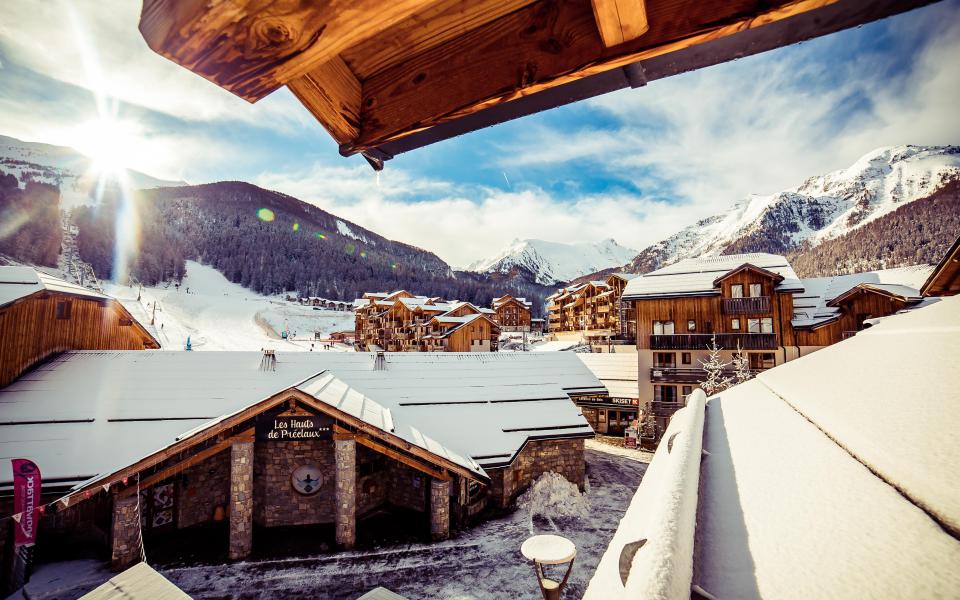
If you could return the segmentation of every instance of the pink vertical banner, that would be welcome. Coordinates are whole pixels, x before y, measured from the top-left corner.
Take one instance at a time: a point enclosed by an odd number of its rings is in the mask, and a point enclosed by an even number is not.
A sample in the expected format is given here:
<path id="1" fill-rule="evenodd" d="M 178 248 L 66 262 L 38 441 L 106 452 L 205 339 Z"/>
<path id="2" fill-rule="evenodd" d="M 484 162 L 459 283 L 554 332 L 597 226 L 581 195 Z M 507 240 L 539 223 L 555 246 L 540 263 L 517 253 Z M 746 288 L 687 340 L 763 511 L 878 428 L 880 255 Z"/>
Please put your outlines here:
<path id="1" fill-rule="evenodd" d="M 39 469 L 33 461 L 26 459 L 12 459 L 12 463 L 14 479 L 14 514 L 20 514 L 20 520 L 16 523 L 15 536 L 15 546 L 34 544 L 36 540 L 38 520 L 37 510 L 40 506 L 41 484 L 41 474 Z"/>

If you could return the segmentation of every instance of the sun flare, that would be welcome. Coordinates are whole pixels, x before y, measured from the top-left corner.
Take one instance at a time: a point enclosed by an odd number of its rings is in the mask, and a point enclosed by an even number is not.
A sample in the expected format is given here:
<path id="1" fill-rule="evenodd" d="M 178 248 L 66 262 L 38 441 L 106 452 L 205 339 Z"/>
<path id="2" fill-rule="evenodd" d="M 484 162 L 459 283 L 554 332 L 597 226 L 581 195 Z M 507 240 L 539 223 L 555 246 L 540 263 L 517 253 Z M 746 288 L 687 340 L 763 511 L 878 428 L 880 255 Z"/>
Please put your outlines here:
<path id="1" fill-rule="evenodd" d="M 96 175 L 116 175 L 129 165 L 130 160 L 137 154 L 140 141 L 136 126 L 131 123 L 116 119 L 101 117 L 87 121 L 76 127 L 72 135 L 73 147 L 93 160 L 91 168 Z"/>

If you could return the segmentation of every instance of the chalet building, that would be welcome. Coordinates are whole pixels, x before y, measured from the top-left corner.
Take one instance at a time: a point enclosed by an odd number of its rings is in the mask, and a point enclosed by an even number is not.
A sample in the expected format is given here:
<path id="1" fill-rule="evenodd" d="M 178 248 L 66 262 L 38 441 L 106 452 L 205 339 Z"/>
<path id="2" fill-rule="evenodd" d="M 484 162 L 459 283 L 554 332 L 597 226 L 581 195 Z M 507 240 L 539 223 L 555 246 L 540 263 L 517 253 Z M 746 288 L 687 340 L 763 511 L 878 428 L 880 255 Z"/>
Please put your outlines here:
<path id="1" fill-rule="evenodd" d="M 383 350 L 394 352 L 489 352 L 497 350 L 500 329 L 495 320 L 495 312 L 491 309 L 479 308 L 469 303 L 414 295 L 402 290 L 391 293 L 368 293 L 354 305 L 357 348 L 362 351 Z"/>
<path id="2" fill-rule="evenodd" d="M 532 304 L 524 298 L 516 298 L 506 295 L 492 300 L 492 308 L 494 312 L 493 319 L 502 332 L 531 332 L 531 312 Z"/>
<path id="3" fill-rule="evenodd" d="M 546 331 L 546 320 L 542 318 L 532 318 L 531 321 L 530 332 L 536 334 L 543 335 Z"/>
<path id="4" fill-rule="evenodd" d="M 423 540 L 448 538 L 452 530 L 506 507 L 540 475 L 552 471 L 583 487 L 584 481 L 584 440 L 595 434 L 574 403 L 581 395 L 605 395 L 603 384 L 571 353 L 333 353 L 175 352 L 153 353 L 83 351 L 66 353 L 28 373 L 5 389 L 5 442 L 11 454 L 33 460 L 44 473 L 38 554 L 46 548 L 68 548 L 77 537 L 101 541 L 100 552 L 119 570 L 140 558 L 139 534 L 157 559 L 162 550 L 193 542 L 231 559 L 242 559 L 296 528 L 305 552 L 319 552 L 328 545 L 347 549 L 376 537 L 384 520 Z M 0 478 L 0 518 L 11 515 L 10 479 Z"/>
<path id="5" fill-rule="evenodd" d="M 670 417 L 707 376 L 700 361 L 707 361 L 709 344 L 715 339 L 724 361 L 729 363 L 738 348 L 747 354 L 751 371 L 757 373 L 838 342 L 869 326 L 870 319 L 890 315 L 920 302 L 919 284 L 929 271 L 926 267 L 910 267 L 842 276 L 800 280 L 783 256 L 757 253 L 688 259 L 634 279 L 627 284 L 623 297 L 635 306 L 640 383 L 639 397 L 648 415 L 654 416 L 658 431 L 663 432 Z"/>
<path id="6" fill-rule="evenodd" d="M 27 370 L 56 354 L 70 349 L 113 350 L 135 350 L 160 348 L 160 344 L 150 332 L 127 311 L 118 301 L 103 294 L 51 276 L 30 267 L 4 266 L 0 268 L 0 387 L 7 385 Z"/>
<path id="7" fill-rule="evenodd" d="M 604 395 L 580 396 L 575 400 L 584 416 L 596 433 L 614 435 L 623 435 L 625 429 L 638 419 L 640 407 L 639 390 L 639 367 L 637 357 L 631 353 L 572 353 L 598 378 L 608 392 Z"/>
<path id="8" fill-rule="evenodd" d="M 631 303 L 621 301 L 627 282 L 638 276 L 630 274 L 613 273 L 604 280 L 590 281 L 560 289 L 548 298 L 548 332 L 558 339 L 577 338 L 592 345 L 595 351 L 633 350 L 633 342 L 636 337 L 636 321 Z"/>

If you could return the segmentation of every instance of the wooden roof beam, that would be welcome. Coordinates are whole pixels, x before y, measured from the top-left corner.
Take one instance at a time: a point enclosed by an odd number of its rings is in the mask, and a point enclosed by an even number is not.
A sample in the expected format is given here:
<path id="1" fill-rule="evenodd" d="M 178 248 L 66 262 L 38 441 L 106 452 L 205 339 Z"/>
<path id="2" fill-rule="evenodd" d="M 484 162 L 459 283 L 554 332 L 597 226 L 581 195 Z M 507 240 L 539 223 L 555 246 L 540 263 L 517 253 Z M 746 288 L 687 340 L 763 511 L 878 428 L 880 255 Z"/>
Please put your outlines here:
<path id="1" fill-rule="evenodd" d="M 605 47 L 612 47 L 635 39 L 646 33 L 649 28 L 646 11 L 645 0 L 592 0 L 593 11 L 602 40 Z"/>
<path id="2" fill-rule="evenodd" d="M 257 101 L 283 85 L 337 57 L 343 50 L 368 39 L 432 5 L 437 0 L 328 0 L 320 2 L 259 0 L 143 0 L 139 29 L 149 47 L 158 53 L 251 102 Z"/>

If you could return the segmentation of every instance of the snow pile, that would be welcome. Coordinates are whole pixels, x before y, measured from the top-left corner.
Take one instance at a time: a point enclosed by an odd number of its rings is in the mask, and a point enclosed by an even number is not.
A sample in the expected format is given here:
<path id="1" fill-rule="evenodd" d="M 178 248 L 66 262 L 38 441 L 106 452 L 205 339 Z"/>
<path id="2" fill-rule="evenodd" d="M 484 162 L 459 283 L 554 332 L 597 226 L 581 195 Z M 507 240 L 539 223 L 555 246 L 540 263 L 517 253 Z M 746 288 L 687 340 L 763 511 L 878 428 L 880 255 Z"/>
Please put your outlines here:
<path id="1" fill-rule="evenodd" d="M 622 246 L 612 239 L 594 243 L 562 243 L 531 239 L 523 240 L 515 239 L 508 247 L 495 256 L 470 265 L 467 270 L 482 273 L 508 273 L 517 267 L 525 268 L 534 274 L 538 283 L 546 285 L 570 281 L 584 275 L 627 263 L 638 254 L 636 250 Z"/>
<path id="2" fill-rule="evenodd" d="M 693 573 L 694 534 L 696 525 L 700 467 L 706 397 L 699 388 L 689 397 L 687 406 L 674 415 L 643 479 L 607 550 L 603 556 L 584 596 L 584 600 L 611 600 L 625 598 L 689 599 Z"/>
<path id="3" fill-rule="evenodd" d="M 337 218 L 336 223 L 338 233 L 344 236 L 371 244 L 375 246 L 375 242 L 370 241 L 363 235 L 355 233 L 344 221 Z"/>
<path id="4" fill-rule="evenodd" d="M 531 519 L 535 516 L 541 516 L 551 520 L 559 518 L 587 518 L 590 513 L 590 501 L 586 494 L 580 492 L 577 485 L 570 482 L 560 474 L 553 472 L 547 472 L 540 476 L 529 489 L 517 499 L 517 505 L 519 509 L 528 513 Z"/>

